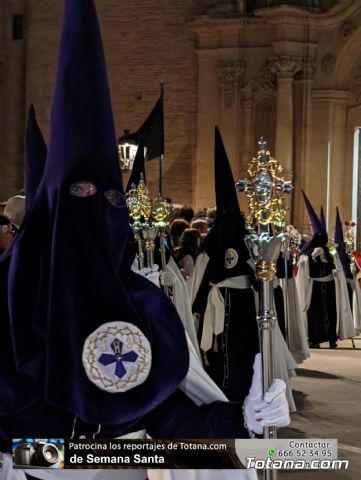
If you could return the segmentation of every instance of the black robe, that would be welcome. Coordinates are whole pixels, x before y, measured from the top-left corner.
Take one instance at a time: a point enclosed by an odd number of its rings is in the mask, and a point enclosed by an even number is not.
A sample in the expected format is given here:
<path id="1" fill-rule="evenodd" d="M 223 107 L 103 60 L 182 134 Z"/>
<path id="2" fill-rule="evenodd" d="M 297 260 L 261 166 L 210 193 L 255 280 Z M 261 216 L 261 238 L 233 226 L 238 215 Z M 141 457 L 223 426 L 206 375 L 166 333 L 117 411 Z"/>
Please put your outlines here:
<path id="1" fill-rule="evenodd" d="M 307 312 L 308 324 L 308 336 L 310 344 L 315 344 L 325 342 L 334 342 L 338 339 L 336 331 L 337 319 L 336 297 L 335 280 L 324 282 L 314 281 L 313 286 L 311 300 L 309 308 Z M 327 263 L 322 262 L 319 256 L 314 262 L 311 255 L 309 253 L 309 269 L 311 278 L 317 278 L 326 277 L 331 274 L 335 266 L 326 246 L 324 248 L 326 252 Z"/>
<path id="2" fill-rule="evenodd" d="M 259 351 L 259 342 L 254 293 L 252 288 L 239 289 L 229 288 L 219 288 L 225 302 L 225 314 L 224 331 L 213 339 L 213 347 L 204 354 L 204 365 L 207 372 L 230 400 L 242 401 L 247 395 L 252 382 L 254 357 Z M 202 336 L 204 314 L 206 309 L 208 294 L 211 288 L 210 283 L 218 283 L 217 273 L 209 261 L 200 287 L 192 307 L 192 311 L 199 319 L 198 335 L 199 343 Z M 245 265 L 244 272 L 238 271 L 239 275 L 250 273 Z"/>
<path id="3" fill-rule="evenodd" d="M 283 336 L 286 341 L 287 331 L 285 318 L 284 301 L 282 288 L 279 284 L 274 290 L 274 294 L 275 308 L 276 310 L 278 323 Z M 285 259 L 280 255 L 277 260 L 277 278 L 282 279 L 286 277 Z M 287 260 L 287 278 L 292 278 L 293 274 L 293 269 L 290 260 Z"/>

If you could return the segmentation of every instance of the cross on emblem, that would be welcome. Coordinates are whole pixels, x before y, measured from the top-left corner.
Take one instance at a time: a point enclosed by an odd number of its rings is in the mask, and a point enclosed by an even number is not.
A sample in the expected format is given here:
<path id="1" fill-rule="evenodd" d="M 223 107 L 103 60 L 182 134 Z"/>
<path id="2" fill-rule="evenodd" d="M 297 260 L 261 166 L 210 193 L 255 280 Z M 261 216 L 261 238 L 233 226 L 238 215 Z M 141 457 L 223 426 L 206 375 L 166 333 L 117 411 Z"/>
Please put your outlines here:
<path id="1" fill-rule="evenodd" d="M 238 255 L 236 251 L 233 249 L 231 248 L 227 250 L 225 254 L 225 268 L 229 269 L 234 267 L 237 263 L 238 259 Z"/>
<path id="2" fill-rule="evenodd" d="M 138 356 L 137 352 L 132 351 L 122 354 L 123 343 L 116 337 L 111 344 L 111 347 L 114 353 L 115 354 L 110 354 L 104 353 L 100 356 L 98 360 L 102 365 L 106 366 L 116 362 L 115 369 L 115 375 L 121 378 L 126 374 L 126 370 L 122 362 L 131 362 L 133 363 L 137 360 Z"/>

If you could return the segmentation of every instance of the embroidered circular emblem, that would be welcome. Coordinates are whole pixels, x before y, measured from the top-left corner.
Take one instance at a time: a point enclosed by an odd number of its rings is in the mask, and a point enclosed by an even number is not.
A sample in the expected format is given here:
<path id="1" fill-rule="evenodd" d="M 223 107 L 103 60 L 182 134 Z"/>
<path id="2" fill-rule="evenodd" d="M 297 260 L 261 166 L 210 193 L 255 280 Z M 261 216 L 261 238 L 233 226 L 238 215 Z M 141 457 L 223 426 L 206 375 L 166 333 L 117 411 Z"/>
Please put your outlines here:
<path id="1" fill-rule="evenodd" d="M 95 385 L 101 389 L 111 393 L 118 393 L 127 391 L 143 383 L 148 377 L 151 367 L 152 356 L 150 343 L 140 329 L 131 323 L 117 321 L 104 324 L 89 335 L 84 344 L 82 356 L 82 360 L 87 376 Z"/>
<path id="2" fill-rule="evenodd" d="M 225 267 L 226 269 L 230 269 L 235 267 L 238 261 L 238 254 L 236 250 L 232 248 L 230 248 L 226 250 L 225 255 Z"/>

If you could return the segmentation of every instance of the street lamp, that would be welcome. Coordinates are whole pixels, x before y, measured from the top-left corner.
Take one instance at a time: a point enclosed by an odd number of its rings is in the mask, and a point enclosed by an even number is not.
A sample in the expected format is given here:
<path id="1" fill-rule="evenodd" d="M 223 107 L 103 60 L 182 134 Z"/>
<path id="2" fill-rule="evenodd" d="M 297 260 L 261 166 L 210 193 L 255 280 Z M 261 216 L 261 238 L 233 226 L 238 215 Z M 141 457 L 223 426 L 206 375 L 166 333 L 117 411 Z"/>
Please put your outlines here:
<path id="1" fill-rule="evenodd" d="M 132 170 L 133 165 L 138 146 L 132 137 L 129 130 L 124 130 L 124 134 L 118 139 L 118 144 L 119 164 L 122 171 L 128 171 Z"/>

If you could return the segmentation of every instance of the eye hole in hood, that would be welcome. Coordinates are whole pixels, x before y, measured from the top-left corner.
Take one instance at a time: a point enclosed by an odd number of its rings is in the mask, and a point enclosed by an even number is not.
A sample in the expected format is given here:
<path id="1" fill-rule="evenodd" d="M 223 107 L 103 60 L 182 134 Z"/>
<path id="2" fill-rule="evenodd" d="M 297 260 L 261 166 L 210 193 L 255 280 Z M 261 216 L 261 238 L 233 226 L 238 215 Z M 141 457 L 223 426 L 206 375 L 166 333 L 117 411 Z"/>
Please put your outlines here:
<path id="1" fill-rule="evenodd" d="M 83 198 L 86 197 L 93 196 L 97 191 L 97 189 L 94 184 L 88 181 L 78 181 L 80 182 L 73 183 L 70 187 L 70 194 L 74 196 Z"/>
<path id="2" fill-rule="evenodd" d="M 125 196 L 118 191 L 118 190 L 113 189 L 104 192 L 104 195 L 109 202 L 109 203 L 118 208 L 122 208 L 126 207 L 126 203 Z"/>

